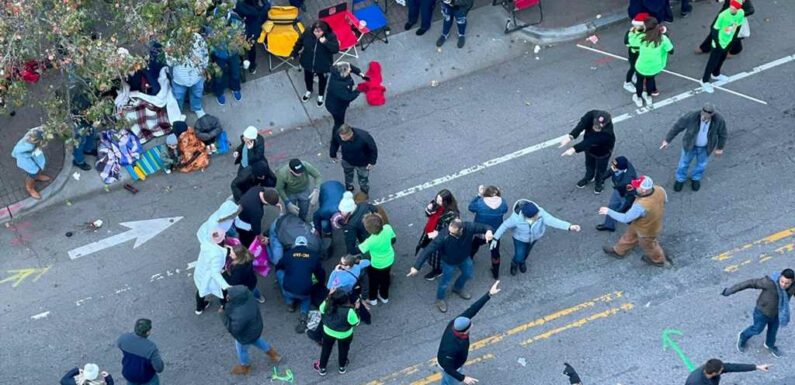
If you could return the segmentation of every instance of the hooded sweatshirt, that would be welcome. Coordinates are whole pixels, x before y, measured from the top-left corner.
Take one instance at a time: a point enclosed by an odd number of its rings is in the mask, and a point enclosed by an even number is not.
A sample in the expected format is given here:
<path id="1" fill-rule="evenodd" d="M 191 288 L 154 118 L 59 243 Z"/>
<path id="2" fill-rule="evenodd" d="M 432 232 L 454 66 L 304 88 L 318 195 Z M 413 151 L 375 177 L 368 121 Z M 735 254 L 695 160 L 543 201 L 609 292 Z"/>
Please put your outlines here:
<path id="1" fill-rule="evenodd" d="M 225 306 L 222 314 L 224 325 L 233 337 L 241 344 L 245 345 L 254 343 L 261 335 L 263 330 L 263 323 L 259 308 L 257 303 L 250 291 L 245 286 L 237 285 L 229 288 L 228 292 L 229 300 Z"/>
<path id="2" fill-rule="evenodd" d="M 468 207 L 469 211 L 475 214 L 474 222 L 488 225 L 495 229 L 499 228 L 503 221 L 504 216 L 508 211 L 507 203 L 500 197 L 487 197 L 475 196 L 470 203 Z"/>
<path id="3" fill-rule="evenodd" d="M 521 213 L 521 209 L 526 203 L 535 203 L 528 200 L 520 199 L 514 205 L 513 210 L 513 214 L 500 225 L 493 238 L 499 240 L 508 229 L 513 229 L 513 238 L 524 243 L 531 243 L 536 241 L 544 235 L 547 226 L 568 231 L 572 223 L 560 219 L 553 216 L 537 205 L 539 210 L 539 217 L 531 224 L 527 222 L 527 218 Z"/>

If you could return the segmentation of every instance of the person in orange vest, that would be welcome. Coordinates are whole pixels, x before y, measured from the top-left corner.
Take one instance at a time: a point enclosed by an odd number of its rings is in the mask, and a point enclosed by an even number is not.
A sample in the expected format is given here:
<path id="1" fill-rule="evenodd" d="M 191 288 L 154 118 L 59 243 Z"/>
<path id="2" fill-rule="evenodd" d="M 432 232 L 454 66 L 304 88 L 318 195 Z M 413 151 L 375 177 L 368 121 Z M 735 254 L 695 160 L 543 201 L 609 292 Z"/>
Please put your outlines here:
<path id="1" fill-rule="evenodd" d="M 631 186 L 636 192 L 636 198 L 630 209 L 624 214 L 605 207 L 600 207 L 599 215 L 607 215 L 619 222 L 630 224 L 627 229 L 614 246 L 604 246 L 602 250 L 609 255 L 622 260 L 629 251 L 639 244 L 644 253 L 642 260 L 651 265 L 659 267 L 667 267 L 671 265 L 667 259 L 663 250 L 660 246 L 657 239 L 662 230 L 665 203 L 667 202 L 667 193 L 661 186 L 655 185 L 650 177 L 643 175 L 631 181 Z"/>

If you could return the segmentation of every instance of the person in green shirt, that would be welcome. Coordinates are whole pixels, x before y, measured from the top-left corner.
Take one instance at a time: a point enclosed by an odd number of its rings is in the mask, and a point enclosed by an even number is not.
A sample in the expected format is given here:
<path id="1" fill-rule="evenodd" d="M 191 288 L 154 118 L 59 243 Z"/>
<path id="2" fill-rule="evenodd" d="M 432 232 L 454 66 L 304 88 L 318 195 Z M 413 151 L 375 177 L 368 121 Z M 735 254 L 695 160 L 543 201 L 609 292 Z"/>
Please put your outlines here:
<path id="1" fill-rule="evenodd" d="M 319 196 L 319 187 L 322 183 L 322 179 L 320 173 L 311 163 L 297 159 L 291 159 L 288 164 L 279 169 L 277 173 L 276 189 L 287 208 L 290 212 L 300 217 L 302 220 L 307 221 L 310 206 L 317 204 Z M 314 178 L 314 185 L 310 184 L 310 177 Z"/>
<path id="2" fill-rule="evenodd" d="M 727 56 L 730 45 L 735 37 L 735 33 L 740 26 L 745 22 L 745 13 L 742 7 L 742 3 L 736 0 L 731 0 L 729 8 L 721 12 L 717 18 L 711 29 L 712 49 L 702 77 L 702 87 L 705 92 L 710 93 L 714 93 L 714 88 L 710 81 L 714 80 L 719 81 L 724 81 L 729 78 L 721 73 L 721 68 Z"/>
<path id="3" fill-rule="evenodd" d="M 666 67 L 668 55 L 673 53 L 673 45 L 668 37 L 664 34 L 665 28 L 653 17 L 648 17 L 645 22 L 645 31 L 643 34 L 631 36 L 631 40 L 630 44 L 636 46 L 638 50 L 638 57 L 635 64 L 636 76 L 635 93 L 632 98 L 637 107 L 643 107 L 644 100 L 648 108 L 653 106 L 652 95 L 658 95 L 655 78 Z"/>
<path id="4" fill-rule="evenodd" d="M 371 265 L 368 271 L 369 284 L 368 303 L 371 305 L 377 305 L 377 298 L 384 304 L 388 303 L 389 293 L 389 289 L 391 281 L 390 277 L 391 267 L 394 262 L 395 253 L 393 245 L 396 241 L 396 235 L 391 225 L 385 223 L 384 219 L 377 213 L 371 213 L 364 216 L 363 221 L 365 229 L 371 235 L 358 245 L 360 253 L 369 253 L 370 257 Z"/>
<path id="5" fill-rule="evenodd" d="M 649 18 L 649 14 L 645 12 L 640 12 L 631 20 L 632 27 L 625 33 L 624 42 L 628 50 L 628 58 L 629 68 L 626 74 L 626 78 L 623 87 L 627 91 L 634 94 L 636 90 L 634 83 L 634 78 L 636 78 L 635 66 L 638 56 L 638 47 L 632 44 L 637 41 L 637 35 L 642 36 L 645 26 L 645 20 Z"/>
<path id="6" fill-rule="evenodd" d="M 327 299 L 321 303 L 320 308 L 323 332 L 321 356 L 319 360 L 314 362 L 313 366 L 320 376 L 326 376 L 326 367 L 328 363 L 332 349 L 335 343 L 338 343 L 339 349 L 338 355 L 339 373 L 344 375 L 348 361 L 348 355 L 354 331 L 354 327 L 358 325 L 360 321 L 356 310 L 362 305 L 358 299 L 355 304 L 351 304 L 349 300 L 349 294 L 340 290 L 332 289 Z"/>

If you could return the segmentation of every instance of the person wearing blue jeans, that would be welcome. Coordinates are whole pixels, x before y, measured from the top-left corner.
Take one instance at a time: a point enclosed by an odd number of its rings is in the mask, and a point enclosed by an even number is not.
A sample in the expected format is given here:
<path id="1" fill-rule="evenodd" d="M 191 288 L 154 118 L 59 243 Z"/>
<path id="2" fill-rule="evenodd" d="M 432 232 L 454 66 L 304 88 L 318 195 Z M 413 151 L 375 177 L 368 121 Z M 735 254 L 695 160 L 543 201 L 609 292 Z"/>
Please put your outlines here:
<path id="1" fill-rule="evenodd" d="M 279 284 L 280 290 L 288 306 L 294 311 L 295 307 L 294 305 L 297 301 L 300 314 L 308 314 L 311 302 L 311 297 L 308 295 L 300 295 L 292 293 L 284 289 L 284 284 L 285 270 L 277 270 L 276 272 L 277 280 Z"/>
<path id="2" fill-rule="evenodd" d="M 528 242 L 524 242 L 513 238 L 514 251 L 514 255 L 512 259 L 512 266 L 519 266 L 526 265 L 526 261 L 536 241 Z"/>
<path id="3" fill-rule="evenodd" d="M 85 162 L 85 155 L 90 155 L 97 156 L 97 151 L 96 136 L 94 128 L 90 126 L 86 127 L 76 128 L 74 131 L 74 138 L 77 142 L 73 149 L 73 165 L 85 171 L 91 170 L 92 167 Z"/>
<path id="4" fill-rule="evenodd" d="M 605 175 L 605 179 L 611 178 L 613 188 L 608 205 L 608 208 L 617 212 L 622 213 L 626 212 L 634 202 L 635 194 L 630 185 L 632 180 L 637 178 L 636 170 L 626 157 L 622 156 L 618 156 L 611 162 L 610 172 Z M 617 221 L 608 215 L 606 215 L 603 223 L 596 226 L 597 231 L 607 231 L 611 232 L 615 231 Z"/>
<path id="5" fill-rule="evenodd" d="M 195 33 L 193 39 L 193 43 L 190 56 L 193 60 L 185 60 L 179 61 L 175 58 L 166 55 L 167 64 L 171 67 L 172 91 L 180 109 L 182 110 L 186 95 L 190 92 L 190 109 L 200 118 L 205 114 L 202 107 L 202 100 L 205 80 L 204 73 L 209 63 L 209 53 L 207 45 L 203 37 L 199 34 Z"/>
<path id="6" fill-rule="evenodd" d="M 213 54 L 213 60 L 219 67 L 222 73 L 213 78 L 213 92 L 216 97 L 217 102 L 221 105 L 225 105 L 226 101 L 224 94 L 227 87 L 231 90 L 236 101 L 242 100 L 241 87 L 241 66 L 240 57 L 234 53 L 225 55 Z"/>
<path id="7" fill-rule="evenodd" d="M 239 341 L 235 340 L 235 345 L 238 358 L 240 365 L 245 366 L 250 366 L 250 360 L 248 350 L 248 346 L 254 346 L 260 349 L 264 352 L 269 352 L 272 348 L 270 344 L 261 336 L 251 344 L 241 344 Z"/>
<path id="8" fill-rule="evenodd" d="M 420 26 L 416 33 L 417 37 L 426 33 L 430 28 L 433 16 L 433 12 L 436 4 L 435 0 L 406 0 L 406 5 L 408 9 L 408 20 L 404 26 L 405 30 L 410 30 L 419 18 Z"/>
<path id="9" fill-rule="evenodd" d="M 688 168 L 695 159 L 696 165 L 690 178 L 693 192 L 700 189 L 702 177 L 709 160 L 709 156 L 713 153 L 717 156 L 722 155 L 728 136 L 725 122 L 722 116 L 716 112 L 715 106 L 710 103 L 705 103 L 700 111 L 690 112 L 681 117 L 667 133 L 659 149 L 666 149 L 669 144 L 680 132 L 684 132 L 683 137 L 683 146 L 676 174 L 676 180 L 674 186 L 674 191 L 678 192 L 682 190 L 684 183 L 688 178 Z"/>
<path id="10" fill-rule="evenodd" d="M 202 99 L 204 91 L 204 79 L 190 86 L 184 86 L 172 81 L 172 90 L 175 98 L 181 109 L 184 104 L 186 96 L 189 97 L 191 111 L 196 112 L 198 117 L 200 111 L 204 115 L 202 104 Z"/>
<path id="11" fill-rule="evenodd" d="M 447 39 L 451 30 L 453 21 L 454 19 L 457 26 L 458 38 L 457 47 L 462 48 L 465 44 L 465 34 L 467 23 L 467 15 L 473 4 L 473 0 L 443 0 L 441 7 L 441 11 L 443 19 L 442 33 L 436 43 L 436 47 L 441 47 Z"/>
<path id="12" fill-rule="evenodd" d="M 408 275 L 409 277 L 417 275 L 422 266 L 431 255 L 438 252 L 441 259 L 442 277 L 439 281 L 437 289 L 436 302 L 437 308 L 443 313 L 447 311 L 447 304 L 445 300 L 446 290 L 457 268 L 462 273 L 453 285 L 453 292 L 465 300 L 471 299 L 471 295 L 464 290 L 465 283 L 472 277 L 473 268 L 471 254 L 471 246 L 474 236 L 480 234 L 484 235 L 487 242 L 491 241 L 493 237 L 491 226 L 479 223 L 464 222 L 459 218 L 455 218 L 448 224 L 447 229 L 443 229 L 434 239 L 418 256 Z"/>
<path id="13" fill-rule="evenodd" d="M 296 307 L 300 307 L 299 322 L 295 330 L 299 333 L 303 333 L 306 329 L 306 323 L 310 305 L 313 286 L 317 283 L 325 281 L 325 273 L 320 261 L 320 253 L 308 247 L 308 239 L 304 236 L 297 236 L 292 247 L 287 250 L 275 266 L 278 282 L 290 312 L 294 312 Z"/>
<path id="14" fill-rule="evenodd" d="M 226 292 L 227 305 L 222 315 L 223 324 L 234 339 L 239 364 L 233 366 L 231 373 L 235 375 L 245 375 L 250 373 L 251 366 L 247 348 L 252 345 L 263 350 L 273 363 L 278 363 L 282 358 L 271 345 L 266 342 L 262 336 L 264 327 L 260 310 L 249 289 L 243 285 L 233 285 Z"/>

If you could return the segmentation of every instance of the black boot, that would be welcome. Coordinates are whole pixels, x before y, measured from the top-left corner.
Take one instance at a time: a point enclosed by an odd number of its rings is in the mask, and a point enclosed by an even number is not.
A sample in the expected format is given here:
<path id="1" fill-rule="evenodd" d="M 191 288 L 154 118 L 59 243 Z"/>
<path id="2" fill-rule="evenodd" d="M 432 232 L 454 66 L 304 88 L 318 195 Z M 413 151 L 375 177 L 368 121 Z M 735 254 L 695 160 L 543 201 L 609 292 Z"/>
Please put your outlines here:
<path id="1" fill-rule="evenodd" d="M 510 273 L 513 277 L 514 276 L 517 274 L 518 269 L 518 265 L 512 262 L 510 268 Z"/>

